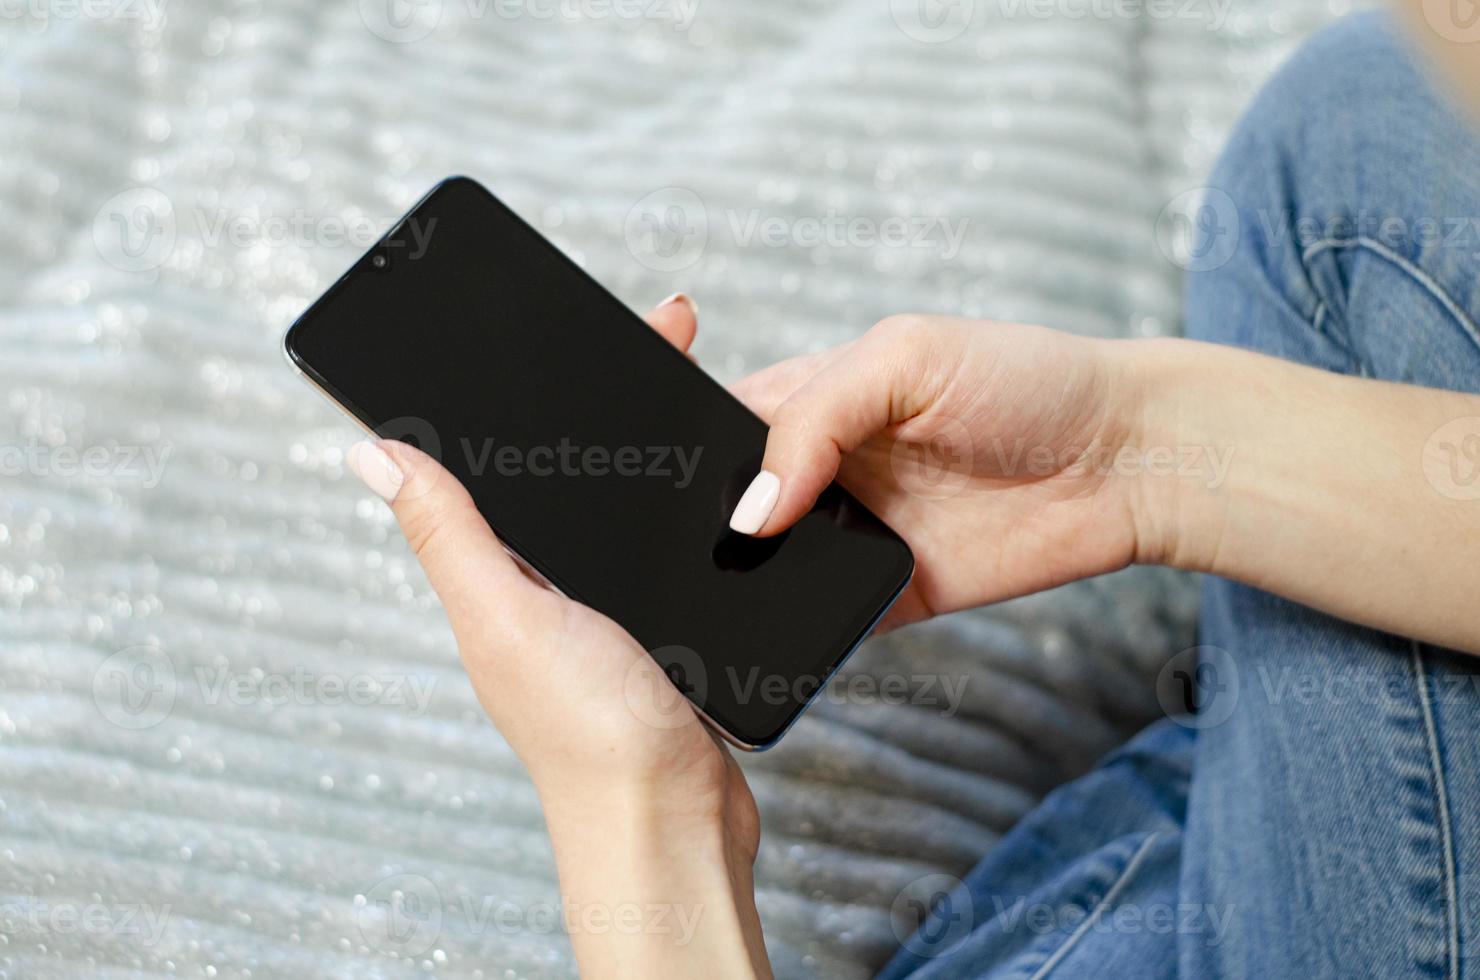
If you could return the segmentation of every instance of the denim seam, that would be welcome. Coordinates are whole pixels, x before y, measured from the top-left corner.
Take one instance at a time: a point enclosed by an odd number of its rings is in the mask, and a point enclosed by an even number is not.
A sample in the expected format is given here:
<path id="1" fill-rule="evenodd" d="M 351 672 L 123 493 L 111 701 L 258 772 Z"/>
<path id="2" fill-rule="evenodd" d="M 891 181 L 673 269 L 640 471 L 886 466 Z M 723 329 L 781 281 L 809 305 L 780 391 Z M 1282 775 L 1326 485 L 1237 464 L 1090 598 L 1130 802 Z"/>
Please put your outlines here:
<path id="1" fill-rule="evenodd" d="M 1411 642 L 1411 660 L 1418 691 L 1418 698 L 1423 718 L 1426 742 L 1433 772 L 1437 814 L 1444 862 L 1446 917 L 1446 935 L 1445 940 L 1448 963 L 1446 974 L 1448 980 L 1459 980 L 1459 937 L 1457 877 L 1446 780 L 1439 748 L 1437 728 L 1433 711 L 1432 696 L 1420 644 L 1416 641 Z"/>
<path id="2" fill-rule="evenodd" d="M 1382 243 L 1367 236 L 1359 236 L 1350 238 L 1325 238 L 1310 245 L 1302 252 L 1302 263 L 1308 268 L 1311 260 L 1322 252 L 1353 248 L 1364 248 L 1398 268 L 1429 292 L 1434 299 L 1448 312 L 1476 346 L 1480 348 L 1480 327 L 1453 298 L 1436 279 L 1413 262 Z"/>
<path id="3" fill-rule="evenodd" d="M 1328 311 L 1328 306 L 1324 299 L 1318 299 L 1315 311 L 1311 319 L 1311 326 L 1319 333 L 1326 334 L 1325 322 Z"/>
<path id="4" fill-rule="evenodd" d="M 1029 980 L 1042 980 L 1056 967 L 1100 917 L 1105 910 L 1118 896 L 1139 868 L 1150 848 L 1157 840 L 1160 832 L 1152 832 L 1140 845 L 1111 887 L 1065 941 L 1039 968 Z"/>

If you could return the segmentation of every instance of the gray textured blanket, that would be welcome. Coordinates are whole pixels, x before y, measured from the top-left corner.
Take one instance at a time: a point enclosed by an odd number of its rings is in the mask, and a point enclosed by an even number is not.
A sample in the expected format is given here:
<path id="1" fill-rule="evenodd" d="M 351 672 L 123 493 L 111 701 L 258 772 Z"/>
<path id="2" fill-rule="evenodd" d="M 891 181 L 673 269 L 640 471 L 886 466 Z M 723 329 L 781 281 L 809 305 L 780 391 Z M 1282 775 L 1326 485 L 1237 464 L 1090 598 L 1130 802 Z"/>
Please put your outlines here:
<path id="1" fill-rule="evenodd" d="M 1179 328 L 1179 270 L 1164 208 L 1199 181 L 1240 104 L 1291 45 L 1332 13 L 1322 5 L 1177 3 L 1126 18 L 1111 4 L 889 0 L 644 0 L 634 3 L 323 0 L 11 4 L 0 21 L 0 830 L 0 977 L 567 977 L 575 972 L 567 941 L 547 913 L 557 893 L 536 800 L 518 765 L 473 701 L 440 609 L 383 507 L 344 471 L 353 430 L 284 367 L 278 345 L 288 322 L 433 181 L 455 171 L 479 177 L 638 309 L 681 287 L 703 303 L 698 356 L 724 381 L 776 359 L 850 339 L 887 313 L 917 311 L 1030 320 L 1097 335 L 1171 334 Z M 782 976 L 867 976 L 897 944 L 889 909 L 911 880 L 967 868 L 1035 801 L 1158 713 L 1150 679 L 1168 655 L 1190 644 L 1196 597 L 1185 578 L 1137 570 L 908 630 L 863 649 L 849 674 L 948 680 L 954 693 L 901 705 L 870 697 L 824 698 L 775 752 L 746 761 L 765 819 L 759 904 Z M 391 923 L 391 905 L 421 914 Z"/>

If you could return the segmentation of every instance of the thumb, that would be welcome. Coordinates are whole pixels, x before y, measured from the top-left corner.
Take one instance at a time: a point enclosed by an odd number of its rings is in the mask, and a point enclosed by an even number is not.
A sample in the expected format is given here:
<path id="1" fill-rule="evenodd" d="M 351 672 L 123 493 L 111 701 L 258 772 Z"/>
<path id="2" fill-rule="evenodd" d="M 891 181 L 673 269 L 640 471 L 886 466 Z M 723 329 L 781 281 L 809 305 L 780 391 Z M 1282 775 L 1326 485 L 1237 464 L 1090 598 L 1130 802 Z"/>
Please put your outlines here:
<path id="1" fill-rule="evenodd" d="M 682 352 L 687 353 L 696 336 L 698 305 L 692 298 L 677 291 L 643 315 L 643 319 L 657 332 Z"/>
<path id="2" fill-rule="evenodd" d="M 350 468 L 369 488 L 388 501 L 409 543 L 446 610 L 455 629 L 477 618 L 482 623 L 496 610 L 517 611 L 523 604 L 513 600 L 528 592 L 544 591 L 522 572 L 494 534 L 466 489 L 431 456 L 405 443 L 393 440 L 365 441 L 351 448 L 346 459 Z"/>
<path id="3" fill-rule="evenodd" d="M 898 342 L 897 331 L 876 329 L 798 388 L 775 409 L 761 470 L 742 496 L 731 517 L 730 528 L 739 533 L 767 536 L 782 532 L 807 513 L 836 476 L 843 457 L 877 433 L 912 417 L 927 399 L 917 390 L 923 356 L 922 345 Z"/>

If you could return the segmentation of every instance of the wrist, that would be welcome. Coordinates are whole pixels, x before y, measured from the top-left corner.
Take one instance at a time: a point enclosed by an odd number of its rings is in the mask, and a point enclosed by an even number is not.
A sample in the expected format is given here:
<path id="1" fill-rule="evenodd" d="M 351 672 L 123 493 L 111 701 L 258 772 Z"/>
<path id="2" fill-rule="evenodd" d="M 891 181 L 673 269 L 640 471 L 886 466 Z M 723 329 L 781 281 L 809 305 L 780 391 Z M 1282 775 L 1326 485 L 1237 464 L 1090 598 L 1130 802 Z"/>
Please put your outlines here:
<path id="1" fill-rule="evenodd" d="M 707 894 L 750 872 L 750 866 L 722 819 L 674 817 L 625 800 L 594 800 L 578 808 L 544 808 L 563 889 L 570 895 L 589 894 L 614 886 L 630 901 L 651 901 L 670 897 L 676 892 Z"/>
<path id="2" fill-rule="evenodd" d="M 1260 396 L 1237 379 L 1241 363 L 1233 350 L 1180 339 L 1110 341 L 1110 356 L 1118 368 L 1124 402 L 1120 407 L 1135 471 L 1126 478 L 1127 505 L 1135 538 L 1134 562 L 1214 573 L 1234 496 L 1238 462 L 1237 406 L 1225 404 L 1227 391 L 1241 391 L 1245 403 Z"/>
<path id="3" fill-rule="evenodd" d="M 562 846 L 574 856 L 589 843 L 611 852 L 629 855 L 645 868 L 673 854 L 704 855 L 706 868 L 722 865 L 728 874 L 751 868 L 758 848 L 759 825 L 754 803 L 744 782 L 698 787 L 661 781 L 619 780 L 604 784 L 552 789 L 548 783 L 538 786 L 542 808 L 560 859 Z"/>
<path id="4" fill-rule="evenodd" d="M 740 769 L 726 749 L 713 743 L 706 734 L 703 742 L 708 751 L 687 753 L 654 766 L 609 765 L 599 772 L 563 764 L 531 765 L 530 771 L 548 822 L 564 826 L 599 825 L 608 822 L 633 835 L 660 831 L 676 839 L 705 839 L 718 832 L 748 848 L 752 861 L 759 828 L 754 801 Z"/>
<path id="5" fill-rule="evenodd" d="M 697 801 L 680 787 L 627 782 L 590 788 L 580 795 L 541 789 L 541 798 L 554 849 L 566 916 L 583 976 L 682 975 L 697 970 L 697 964 L 727 964 L 718 976 L 768 976 L 753 888 L 753 866 L 758 845 L 758 826 L 753 803 L 741 780 L 737 790 L 745 799 Z"/>

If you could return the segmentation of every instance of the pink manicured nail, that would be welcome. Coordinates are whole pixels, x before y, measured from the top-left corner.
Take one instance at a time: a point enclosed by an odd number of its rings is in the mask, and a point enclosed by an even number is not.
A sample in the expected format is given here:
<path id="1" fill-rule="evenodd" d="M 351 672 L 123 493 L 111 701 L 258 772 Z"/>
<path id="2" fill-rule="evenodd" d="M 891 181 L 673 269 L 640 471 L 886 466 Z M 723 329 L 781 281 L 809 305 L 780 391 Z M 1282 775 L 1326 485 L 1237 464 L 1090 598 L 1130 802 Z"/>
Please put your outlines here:
<path id="1" fill-rule="evenodd" d="M 685 293 L 681 292 L 676 292 L 663 300 L 657 306 L 662 307 L 676 302 L 680 302 L 688 306 L 693 316 L 697 318 L 699 310 L 697 302 Z"/>
<path id="2" fill-rule="evenodd" d="M 730 519 L 729 527 L 736 532 L 749 535 L 754 534 L 762 528 L 774 509 L 779 498 L 780 478 L 770 471 L 763 470 L 758 473 L 740 499 Z"/>
<path id="3" fill-rule="evenodd" d="M 388 502 L 395 500 L 404 483 L 404 474 L 381 448 L 373 442 L 367 440 L 354 445 L 347 454 L 346 461 L 350 469 L 370 489 Z"/>

